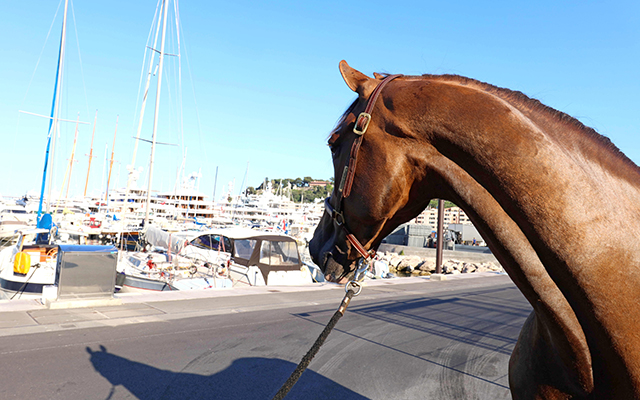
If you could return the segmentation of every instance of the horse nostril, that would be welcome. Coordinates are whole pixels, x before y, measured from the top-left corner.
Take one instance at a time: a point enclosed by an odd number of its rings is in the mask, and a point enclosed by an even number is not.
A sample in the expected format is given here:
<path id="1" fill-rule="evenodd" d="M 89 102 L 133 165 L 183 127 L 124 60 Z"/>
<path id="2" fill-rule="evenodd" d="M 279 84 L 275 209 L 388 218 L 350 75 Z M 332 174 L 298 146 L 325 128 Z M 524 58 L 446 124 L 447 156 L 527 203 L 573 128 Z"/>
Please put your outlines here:
<path id="1" fill-rule="evenodd" d="M 329 264 L 329 260 L 330 258 L 333 259 L 333 254 L 330 252 L 325 252 L 323 255 L 322 262 L 319 266 L 323 272 L 326 271 L 327 267 Z"/>
<path id="2" fill-rule="evenodd" d="M 331 252 L 326 252 L 325 255 L 325 262 L 327 261 L 329 257 L 333 258 L 333 253 Z"/>

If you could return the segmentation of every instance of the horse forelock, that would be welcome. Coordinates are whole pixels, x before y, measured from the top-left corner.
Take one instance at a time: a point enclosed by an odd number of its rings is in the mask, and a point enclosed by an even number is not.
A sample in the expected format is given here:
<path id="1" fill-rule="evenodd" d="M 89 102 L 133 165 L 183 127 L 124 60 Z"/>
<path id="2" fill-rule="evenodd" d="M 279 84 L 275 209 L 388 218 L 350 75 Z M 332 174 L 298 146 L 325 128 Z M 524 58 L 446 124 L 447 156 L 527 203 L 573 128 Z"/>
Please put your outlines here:
<path id="1" fill-rule="evenodd" d="M 357 97 L 339 118 L 335 124 L 334 127 L 328 135 L 327 140 L 329 145 L 333 144 L 337 139 L 339 133 L 343 123 L 348 115 L 354 110 L 358 101 Z"/>

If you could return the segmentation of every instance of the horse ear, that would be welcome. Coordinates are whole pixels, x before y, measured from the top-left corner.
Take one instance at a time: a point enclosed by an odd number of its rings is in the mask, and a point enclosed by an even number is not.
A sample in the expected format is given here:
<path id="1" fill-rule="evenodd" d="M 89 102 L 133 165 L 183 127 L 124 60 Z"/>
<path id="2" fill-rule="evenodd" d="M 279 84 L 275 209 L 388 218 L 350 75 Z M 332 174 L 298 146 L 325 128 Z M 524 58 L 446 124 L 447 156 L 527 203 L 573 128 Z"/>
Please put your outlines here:
<path id="1" fill-rule="evenodd" d="M 363 97 L 368 97 L 374 90 L 378 83 L 377 81 L 354 69 L 349 66 L 346 61 L 342 60 L 339 65 L 339 68 L 342 76 L 349 88 Z"/>
<path id="2" fill-rule="evenodd" d="M 376 72 L 373 73 L 375 79 L 379 80 L 383 80 L 385 76 Z"/>

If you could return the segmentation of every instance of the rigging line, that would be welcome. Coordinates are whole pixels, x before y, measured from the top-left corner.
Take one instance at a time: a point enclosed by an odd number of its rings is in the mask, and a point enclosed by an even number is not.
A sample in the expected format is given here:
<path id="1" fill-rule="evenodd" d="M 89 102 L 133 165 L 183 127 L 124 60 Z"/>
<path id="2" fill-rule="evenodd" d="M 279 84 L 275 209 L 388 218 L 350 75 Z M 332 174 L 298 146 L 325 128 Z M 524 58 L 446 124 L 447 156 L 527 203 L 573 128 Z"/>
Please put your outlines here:
<path id="1" fill-rule="evenodd" d="M 81 77 L 82 81 L 85 100 L 85 104 L 88 117 L 89 113 L 88 100 L 84 75 L 79 42 L 79 38 L 77 28 L 74 9 L 73 5 L 73 1 L 71 0 L 71 6 L 72 16 L 77 47 L 79 61 L 80 65 Z"/>
<path id="2" fill-rule="evenodd" d="M 200 116 L 196 98 L 195 87 L 192 76 L 186 41 L 185 40 L 183 44 L 187 65 L 187 70 L 189 75 L 189 79 L 191 83 L 192 94 L 195 107 L 196 119 L 197 124 L 198 136 L 200 147 L 203 150 L 206 160 L 211 160 L 208 155 L 207 146 L 204 145 L 202 138 L 202 134 Z M 178 28 L 182 31 L 182 25 Z M 184 39 L 184 32 L 182 32 L 183 37 Z"/>
<path id="3" fill-rule="evenodd" d="M 174 0 L 174 7 L 176 30 L 177 45 L 178 51 L 178 92 L 180 113 L 179 118 L 179 130 L 181 139 L 181 143 L 184 148 L 184 126 L 182 92 L 181 65 L 181 49 L 180 30 L 181 26 L 179 23 L 179 13 L 178 0 Z"/>
<path id="4" fill-rule="evenodd" d="M 181 125 L 182 119 L 182 105 L 181 86 L 176 82 L 180 82 L 180 77 L 179 72 L 176 71 L 173 57 L 166 60 L 164 78 L 165 83 L 167 90 L 168 103 L 170 104 L 169 111 L 167 114 L 169 117 L 169 127 L 168 131 L 173 134 L 178 131 L 179 140 L 180 156 L 182 159 L 184 157 L 185 149 Z M 167 45 L 171 48 L 175 48 L 173 30 L 173 25 L 168 25 L 167 29 L 169 29 L 167 40 L 171 42 Z M 170 55 L 165 52 L 164 56 Z M 179 62 L 179 53 L 178 56 L 178 64 Z M 176 73 L 178 77 L 176 80 Z"/>
<path id="5" fill-rule="evenodd" d="M 170 106 L 167 114 L 169 118 L 167 131 L 172 135 L 176 130 L 176 123 L 179 134 L 180 144 L 179 146 L 181 155 L 183 158 L 184 150 L 184 143 L 181 124 L 182 118 L 181 87 L 175 82 L 179 82 L 180 77 L 175 80 L 176 71 L 173 63 L 173 59 L 172 57 L 167 59 L 164 67 L 166 71 L 163 73 L 164 77 L 164 84 L 167 88 L 167 92 L 168 102 Z M 168 31 L 167 44 L 167 48 L 174 48 L 175 47 L 174 43 L 173 24 L 169 24 L 167 27 Z M 179 57 L 179 54 L 169 54 L 165 50 L 164 56 L 170 55 Z M 175 8 L 175 1 L 174 3 L 174 10 Z"/>
<path id="6" fill-rule="evenodd" d="M 173 90 L 172 85 L 175 80 L 170 77 L 173 72 L 171 63 L 166 60 L 166 64 L 164 65 L 165 71 L 163 74 L 164 84 L 166 86 L 168 101 L 169 105 L 168 110 L 165 115 L 168 117 L 168 129 L 164 129 L 170 134 L 174 132 L 174 119 L 177 119 L 177 115 L 174 112 L 177 108 L 174 102 Z M 169 135 L 166 136 L 169 137 Z"/>
<path id="7" fill-rule="evenodd" d="M 141 89 L 142 89 L 142 83 L 145 76 L 145 69 L 147 58 L 147 52 L 145 49 L 143 57 L 143 62 L 141 65 L 141 70 L 137 96 L 135 106 L 133 122 L 133 127 L 135 131 L 136 127 L 136 123 L 138 122 L 138 112 L 140 108 L 139 106 Z M 147 40 L 147 49 L 150 42 L 154 29 L 156 25 L 156 20 L 161 4 L 163 0 L 158 0 L 157 6 L 154 15 L 150 28 Z M 151 59 L 153 60 L 153 56 Z M 155 42 L 154 45 L 155 48 Z"/>
<path id="8" fill-rule="evenodd" d="M 63 0 L 60 0 L 54 16 L 50 26 L 49 30 L 45 39 L 45 42 L 42 48 L 35 67 L 28 85 L 28 87 L 24 97 L 20 108 L 24 108 L 24 102 L 25 102 L 34 77 L 37 70 L 47 43 L 58 13 Z"/>

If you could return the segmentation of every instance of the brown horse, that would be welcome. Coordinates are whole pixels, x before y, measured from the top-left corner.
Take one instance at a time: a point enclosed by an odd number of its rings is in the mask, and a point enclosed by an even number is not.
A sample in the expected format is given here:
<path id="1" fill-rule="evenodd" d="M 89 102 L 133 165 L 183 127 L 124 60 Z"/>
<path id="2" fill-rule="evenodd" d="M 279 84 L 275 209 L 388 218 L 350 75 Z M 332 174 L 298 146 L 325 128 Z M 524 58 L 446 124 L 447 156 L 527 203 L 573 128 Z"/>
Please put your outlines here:
<path id="1" fill-rule="evenodd" d="M 640 399 L 640 243 L 640 169 L 606 139 L 572 118 L 519 93 L 459 76 L 367 76 L 341 62 L 340 71 L 349 88 L 359 96 L 345 113 L 329 138 L 335 171 L 336 186 L 310 245 L 311 255 L 330 280 L 343 282 L 353 275 L 356 260 L 368 256 L 394 228 L 418 215 L 433 197 L 451 200 L 465 210 L 503 267 L 534 308 L 524 325 L 510 360 L 509 377 L 513 399 Z"/>

